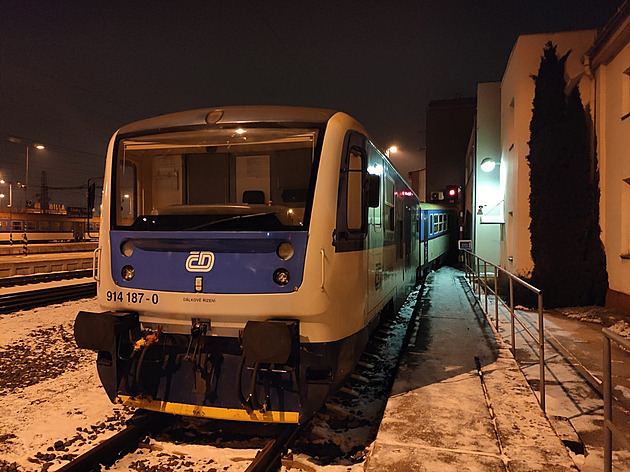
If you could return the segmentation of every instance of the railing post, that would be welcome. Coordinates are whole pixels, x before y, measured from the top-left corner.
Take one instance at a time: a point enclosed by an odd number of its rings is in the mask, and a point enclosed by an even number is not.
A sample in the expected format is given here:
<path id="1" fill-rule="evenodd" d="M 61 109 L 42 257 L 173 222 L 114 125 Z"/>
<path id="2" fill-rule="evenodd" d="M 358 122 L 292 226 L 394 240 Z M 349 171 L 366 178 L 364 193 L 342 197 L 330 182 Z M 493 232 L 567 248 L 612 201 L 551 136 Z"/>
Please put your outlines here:
<path id="1" fill-rule="evenodd" d="M 514 302 L 514 296 L 513 279 L 510 275 L 509 280 L 510 302 L 510 312 L 511 334 L 511 340 L 512 352 L 515 359 L 516 359 L 515 339 L 515 335 Z"/>
<path id="2" fill-rule="evenodd" d="M 485 307 L 485 311 L 487 317 L 488 315 L 488 293 L 487 272 L 487 263 L 484 259 L 483 263 L 484 271 L 484 289 Z"/>
<path id="3" fill-rule="evenodd" d="M 477 287 L 477 291 L 479 299 L 481 298 L 481 288 L 480 265 L 480 261 L 478 257 L 475 257 L 476 261 L 476 271 Z"/>
<path id="4" fill-rule="evenodd" d="M 478 275 L 478 260 L 476 256 L 472 256 L 472 261 L 474 265 L 473 272 L 473 287 L 475 294 L 477 294 L 478 286 L 477 273 Z"/>
<path id="5" fill-rule="evenodd" d="M 494 290 L 495 312 L 495 326 L 498 333 L 499 330 L 499 322 L 498 307 L 499 303 L 498 288 L 498 269 L 496 265 L 494 267 Z"/>
<path id="6" fill-rule="evenodd" d="M 604 472 L 612 472 L 612 431 L 609 425 L 612 420 L 612 391 L 611 384 L 612 380 L 611 367 L 611 341 L 604 333 L 603 352 L 603 392 L 604 414 Z"/>
<path id="7" fill-rule="evenodd" d="M 545 379 L 545 363 L 544 340 L 544 328 L 543 305 L 543 297 L 542 293 L 538 293 L 538 308 L 539 330 L 539 352 L 540 374 L 540 395 L 541 397 L 540 402 L 543 412 L 546 412 Z"/>
<path id="8" fill-rule="evenodd" d="M 469 260 L 469 255 L 468 251 L 464 251 L 464 262 L 465 276 L 469 281 L 470 282 Z"/>

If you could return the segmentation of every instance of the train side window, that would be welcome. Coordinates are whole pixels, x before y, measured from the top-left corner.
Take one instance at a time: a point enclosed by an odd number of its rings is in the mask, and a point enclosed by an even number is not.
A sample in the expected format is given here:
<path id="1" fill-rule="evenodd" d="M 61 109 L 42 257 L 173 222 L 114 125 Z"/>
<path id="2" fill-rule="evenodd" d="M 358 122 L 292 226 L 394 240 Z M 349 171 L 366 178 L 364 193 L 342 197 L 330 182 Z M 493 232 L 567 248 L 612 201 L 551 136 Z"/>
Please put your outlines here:
<path id="1" fill-rule="evenodd" d="M 368 222 L 368 203 L 369 177 L 367 171 L 367 161 L 365 148 L 367 139 L 359 133 L 351 131 L 347 133 L 344 148 L 346 152 L 341 161 L 337 210 L 336 227 L 333 234 L 333 242 L 336 252 L 342 252 L 363 250 L 367 234 Z"/>
<path id="2" fill-rule="evenodd" d="M 389 175 L 385 175 L 384 183 L 385 183 L 385 202 L 384 214 L 385 222 L 384 226 L 386 231 L 393 232 L 395 229 L 395 184 L 393 179 Z"/>
<path id="3" fill-rule="evenodd" d="M 18 220 L 13 220 L 11 225 L 12 227 L 12 231 L 22 231 L 23 225 L 22 226 L 22 221 Z"/>
<path id="4" fill-rule="evenodd" d="M 352 150 L 349 155 L 348 170 L 347 197 L 347 226 L 349 230 L 360 231 L 363 227 L 363 166 L 362 164 L 363 160 L 361 155 L 358 151 Z"/>
<path id="5" fill-rule="evenodd" d="M 133 223 L 136 217 L 137 201 L 136 185 L 137 173 L 136 165 L 126 160 L 122 160 L 118 172 L 118 187 L 119 191 L 118 196 L 118 213 L 117 224 L 128 225 Z"/>
<path id="6" fill-rule="evenodd" d="M 368 142 L 367 155 L 368 153 L 368 164 L 367 171 L 371 179 L 369 192 L 375 197 L 378 196 L 378 204 L 373 206 L 371 205 L 377 202 L 370 202 L 369 215 L 369 224 L 373 225 L 374 230 L 378 232 L 381 231 L 381 221 L 383 188 L 384 184 L 382 184 L 384 167 L 383 166 L 383 157 L 374 145 L 370 142 Z M 373 188 L 376 184 L 378 188 Z"/>

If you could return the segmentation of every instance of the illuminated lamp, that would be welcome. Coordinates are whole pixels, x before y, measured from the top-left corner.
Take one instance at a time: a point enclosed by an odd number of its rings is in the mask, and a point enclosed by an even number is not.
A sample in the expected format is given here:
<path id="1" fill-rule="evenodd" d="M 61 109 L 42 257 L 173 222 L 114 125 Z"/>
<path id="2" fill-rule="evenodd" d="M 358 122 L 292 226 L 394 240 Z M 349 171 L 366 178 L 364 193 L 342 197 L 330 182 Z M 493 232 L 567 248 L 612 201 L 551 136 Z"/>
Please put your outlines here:
<path id="1" fill-rule="evenodd" d="M 490 172 L 494 169 L 497 164 L 492 158 L 488 157 L 484 159 L 483 159 L 480 165 L 482 171 L 486 172 Z"/>
<path id="2" fill-rule="evenodd" d="M 398 150 L 397 146 L 393 145 L 392 145 L 385 150 L 385 154 L 388 159 L 390 155 L 390 153 L 394 153 L 398 152 Z"/>

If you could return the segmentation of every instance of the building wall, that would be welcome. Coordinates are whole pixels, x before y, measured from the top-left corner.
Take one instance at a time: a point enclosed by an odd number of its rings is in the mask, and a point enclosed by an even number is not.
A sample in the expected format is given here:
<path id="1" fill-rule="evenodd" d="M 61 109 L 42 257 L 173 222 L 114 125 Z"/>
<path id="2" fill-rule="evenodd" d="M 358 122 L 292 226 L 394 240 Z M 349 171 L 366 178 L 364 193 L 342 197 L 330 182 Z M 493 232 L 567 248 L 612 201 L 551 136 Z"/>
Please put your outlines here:
<path id="1" fill-rule="evenodd" d="M 580 90 L 588 90 L 588 107 L 595 125 L 597 140 L 597 153 L 600 169 L 600 224 L 602 228 L 602 239 L 606 252 L 609 289 L 607 304 L 616 307 L 630 308 L 630 118 L 630 46 L 627 39 L 630 34 L 626 34 L 625 46 L 611 53 L 605 49 L 598 57 L 590 58 L 597 65 L 591 76 L 584 77 L 580 85 Z M 630 28 L 626 28 L 626 33 L 630 32 Z"/>
<path id="2" fill-rule="evenodd" d="M 570 32 L 524 35 L 519 37 L 512 51 L 501 85 L 501 183 L 505 197 L 505 222 L 501 247 L 501 266 L 518 275 L 529 276 L 533 268 L 529 227 L 530 222 L 529 209 L 529 168 L 526 158 L 529 152 L 528 140 L 530 136 L 529 125 L 531 120 L 535 85 L 532 76 L 537 74 L 545 44 L 550 41 L 557 46 L 557 54 L 562 57 L 568 50 L 572 51 L 566 62 L 567 81 L 582 74 L 585 68 L 580 61 L 593 42 L 596 30 L 582 30 Z"/>
<path id="3" fill-rule="evenodd" d="M 473 213 L 475 224 L 475 230 L 474 245 L 476 254 L 486 260 L 500 265 L 500 254 L 501 234 L 504 220 L 503 207 L 504 198 L 500 184 L 501 154 L 501 142 L 500 129 L 501 107 L 500 82 L 478 83 L 477 92 L 477 110 L 476 145 L 474 172 L 476 176 L 475 181 L 475 197 Z M 487 158 L 494 160 L 497 164 L 493 170 L 489 172 L 481 170 L 481 162 Z"/>

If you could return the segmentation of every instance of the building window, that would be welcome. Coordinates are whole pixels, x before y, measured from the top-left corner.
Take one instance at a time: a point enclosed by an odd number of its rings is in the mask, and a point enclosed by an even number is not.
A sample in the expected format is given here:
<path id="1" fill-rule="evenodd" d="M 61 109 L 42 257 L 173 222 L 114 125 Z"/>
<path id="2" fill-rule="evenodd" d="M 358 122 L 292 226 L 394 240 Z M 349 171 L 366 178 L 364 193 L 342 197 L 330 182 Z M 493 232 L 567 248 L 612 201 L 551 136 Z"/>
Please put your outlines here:
<path id="1" fill-rule="evenodd" d="M 509 104 L 508 111 L 508 146 L 509 146 L 508 150 L 512 150 L 514 148 L 515 138 L 515 100 L 513 96 Z"/>

